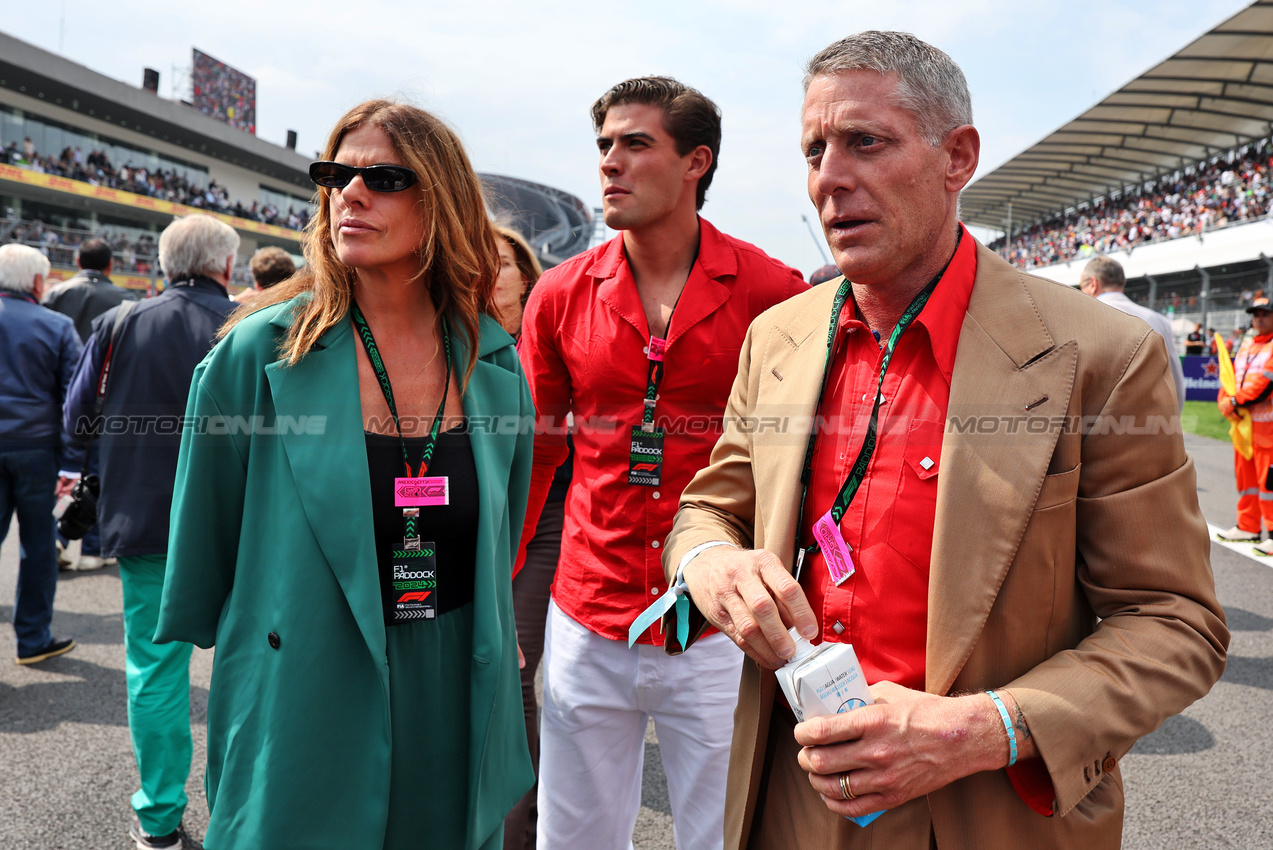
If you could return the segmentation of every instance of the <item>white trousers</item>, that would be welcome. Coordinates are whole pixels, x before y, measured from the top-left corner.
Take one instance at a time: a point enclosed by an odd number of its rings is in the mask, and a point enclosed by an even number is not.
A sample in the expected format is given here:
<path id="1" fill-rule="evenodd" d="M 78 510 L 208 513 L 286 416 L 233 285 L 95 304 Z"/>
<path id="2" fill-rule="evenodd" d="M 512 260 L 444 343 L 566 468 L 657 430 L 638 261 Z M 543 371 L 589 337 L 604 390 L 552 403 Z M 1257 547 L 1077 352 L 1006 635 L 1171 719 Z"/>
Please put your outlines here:
<path id="1" fill-rule="evenodd" d="M 673 827 L 677 850 L 721 850 L 726 778 L 743 654 L 725 635 L 715 634 L 698 641 L 680 657 L 667 656 L 661 646 L 639 645 L 629 649 L 625 642 L 607 639 L 588 630 L 551 603 L 545 629 L 543 697 L 540 745 L 537 850 L 628 850 L 640 804 L 647 720 L 654 720 L 673 816 Z"/>

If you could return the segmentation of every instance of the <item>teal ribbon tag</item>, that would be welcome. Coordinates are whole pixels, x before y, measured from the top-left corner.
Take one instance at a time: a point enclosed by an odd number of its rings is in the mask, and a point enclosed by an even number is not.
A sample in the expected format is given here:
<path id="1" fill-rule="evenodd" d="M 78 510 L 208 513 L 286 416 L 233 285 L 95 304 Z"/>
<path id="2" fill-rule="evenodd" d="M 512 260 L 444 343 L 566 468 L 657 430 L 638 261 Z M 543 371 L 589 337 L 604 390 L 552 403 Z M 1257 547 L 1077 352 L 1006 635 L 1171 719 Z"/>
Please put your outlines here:
<path id="1" fill-rule="evenodd" d="M 633 622 L 629 630 L 629 647 L 631 648 L 639 637 L 643 633 L 675 606 L 677 618 L 677 638 L 683 650 L 686 646 L 688 638 L 689 600 L 687 586 L 683 581 L 670 587 L 668 591 L 639 615 Z"/>

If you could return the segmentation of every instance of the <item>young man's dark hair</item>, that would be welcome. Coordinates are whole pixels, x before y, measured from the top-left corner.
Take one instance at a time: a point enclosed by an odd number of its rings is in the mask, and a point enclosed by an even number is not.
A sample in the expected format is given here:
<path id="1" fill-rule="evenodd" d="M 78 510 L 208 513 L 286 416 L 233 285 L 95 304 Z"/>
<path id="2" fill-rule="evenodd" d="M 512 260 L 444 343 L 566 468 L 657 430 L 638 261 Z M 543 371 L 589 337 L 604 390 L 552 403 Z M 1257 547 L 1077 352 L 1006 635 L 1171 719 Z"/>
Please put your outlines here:
<path id="1" fill-rule="evenodd" d="M 596 131 L 600 132 L 609 108 L 626 104 L 645 104 L 662 108 L 664 115 L 664 127 L 676 142 L 678 154 L 684 156 L 700 145 L 708 146 L 712 155 L 712 160 L 705 174 L 700 178 L 697 188 L 696 209 L 701 209 L 718 163 L 721 134 L 720 111 L 716 104 L 696 89 L 686 86 L 673 78 L 660 76 L 629 79 L 617 84 L 599 98 L 592 107 L 591 114 Z"/>
<path id="2" fill-rule="evenodd" d="M 81 269 L 103 272 L 110 266 L 113 256 L 112 250 L 108 242 L 100 238 L 91 238 L 86 240 L 79 246 L 77 260 Z"/>

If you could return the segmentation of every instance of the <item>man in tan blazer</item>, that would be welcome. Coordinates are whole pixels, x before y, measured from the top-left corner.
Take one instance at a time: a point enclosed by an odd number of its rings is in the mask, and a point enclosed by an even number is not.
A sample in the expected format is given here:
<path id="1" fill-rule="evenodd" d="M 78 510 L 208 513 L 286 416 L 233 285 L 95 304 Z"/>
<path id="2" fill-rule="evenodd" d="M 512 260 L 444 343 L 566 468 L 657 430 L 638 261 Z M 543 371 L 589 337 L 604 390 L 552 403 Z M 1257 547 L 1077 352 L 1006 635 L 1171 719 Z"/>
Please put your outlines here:
<path id="1" fill-rule="evenodd" d="M 946 54 L 904 33 L 859 33 L 824 49 L 807 68 L 802 145 L 809 164 L 809 190 L 839 267 L 851 282 L 838 327 L 877 334 L 867 357 L 831 372 L 834 352 L 865 349 L 828 327 L 840 280 L 829 282 L 763 313 L 750 327 L 726 414 L 726 430 L 704 470 L 686 488 L 663 558 L 670 580 L 689 588 L 689 642 L 709 620 L 746 652 L 728 781 L 725 848 L 1119 848 L 1124 794 L 1118 761 L 1141 737 L 1206 693 L 1223 670 L 1228 638 L 1209 563 L 1207 530 L 1196 499 L 1194 467 L 1184 450 L 1166 354 L 1149 327 L 1061 285 L 1021 274 L 974 240 L 958 223 L 958 195 L 975 170 L 980 146 L 963 75 Z M 797 724 L 778 694 L 772 670 L 793 653 L 788 625 L 817 640 L 844 640 L 863 628 L 855 613 L 882 627 L 915 608 L 924 634 L 913 634 L 915 687 L 873 680 L 874 705 Z M 812 524 L 829 506 L 801 494 L 818 491 L 816 463 L 803 475 L 812 417 L 848 422 L 858 435 L 871 401 L 884 418 L 865 467 L 864 496 L 838 490 L 866 506 L 835 521 L 859 569 L 832 592 L 828 568 L 810 567 Z M 939 443 L 911 468 L 904 438 L 914 363 L 935 358 L 942 316 L 924 316 L 922 298 L 949 305 L 956 265 L 970 269 L 962 308 L 950 324 L 953 370 L 925 372 L 924 403 L 946 407 Z M 883 361 L 887 379 L 850 412 L 826 409 L 841 380 L 877 379 Z M 903 575 L 890 551 L 922 551 L 919 591 L 870 581 Z M 921 491 L 920 478 L 932 487 L 931 524 L 889 521 L 924 513 L 906 494 Z M 879 597 L 873 607 L 832 606 L 855 581 Z M 892 659 L 867 645 L 864 670 L 887 668 Z M 680 652 L 675 609 L 667 622 L 668 652 Z M 867 439 L 857 436 L 837 463 L 846 469 Z M 888 810 L 865 829 L 843 818 Z M 914 482 L 884 478 L 889 460 Z M 883 353 L 911 346 L 891 367 Z M 793 578 L 797 544 L 805 570 Z"/>

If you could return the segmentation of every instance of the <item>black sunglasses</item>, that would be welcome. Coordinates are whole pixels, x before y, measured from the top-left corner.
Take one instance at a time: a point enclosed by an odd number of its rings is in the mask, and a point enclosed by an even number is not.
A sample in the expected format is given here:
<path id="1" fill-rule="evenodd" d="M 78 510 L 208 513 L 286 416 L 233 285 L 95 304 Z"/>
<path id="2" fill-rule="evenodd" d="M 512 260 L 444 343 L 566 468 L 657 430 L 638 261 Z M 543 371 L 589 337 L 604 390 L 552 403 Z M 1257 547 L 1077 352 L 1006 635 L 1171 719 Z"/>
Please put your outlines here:
<path id="1" fill-rule="evenodd" d="M 418 182 L 418 175 L 412 170 L 403 166 L 387 165 L 376 165 L 364 167 L 356 167 L 329 161 L 313 162 L 309 169 L 309 175 L 312 181 L 319 186 L 331 189 L 344 189 L 357 176 L 361 175 L 365 186 L 370 190 L 376 192 L 397 192 L 407 189 Z"/>

